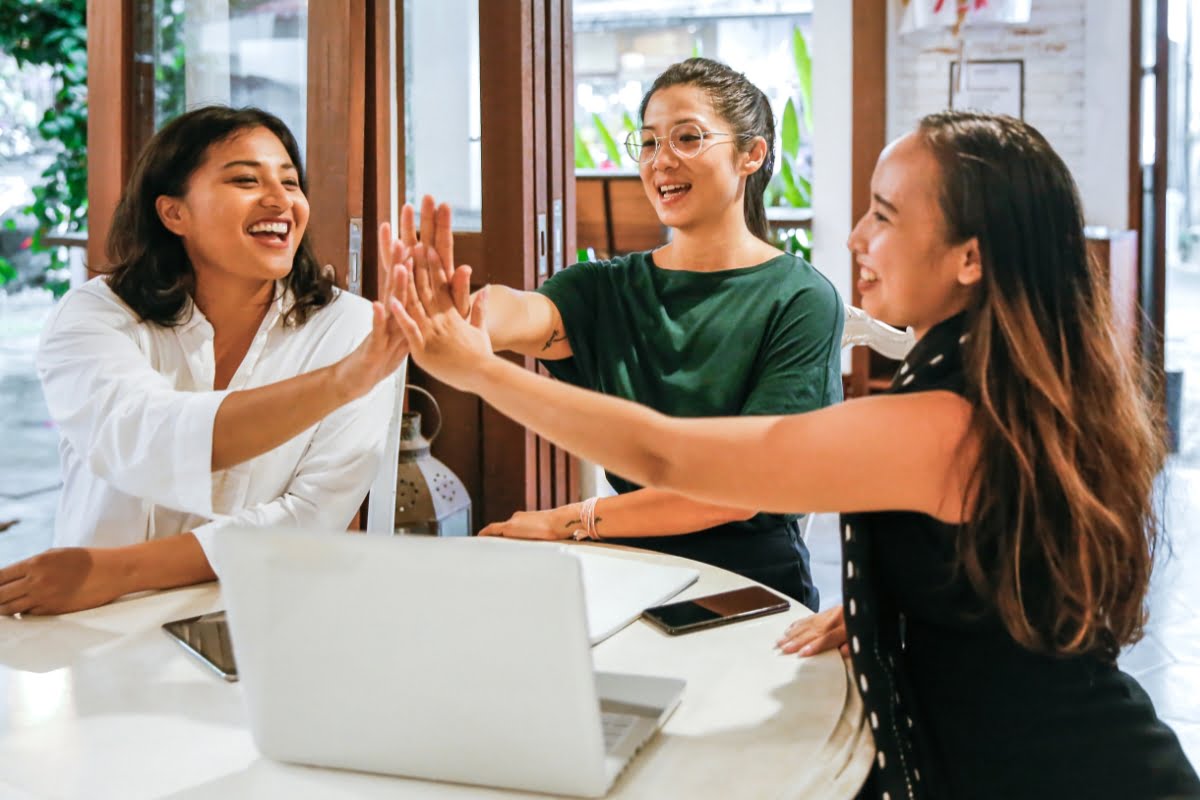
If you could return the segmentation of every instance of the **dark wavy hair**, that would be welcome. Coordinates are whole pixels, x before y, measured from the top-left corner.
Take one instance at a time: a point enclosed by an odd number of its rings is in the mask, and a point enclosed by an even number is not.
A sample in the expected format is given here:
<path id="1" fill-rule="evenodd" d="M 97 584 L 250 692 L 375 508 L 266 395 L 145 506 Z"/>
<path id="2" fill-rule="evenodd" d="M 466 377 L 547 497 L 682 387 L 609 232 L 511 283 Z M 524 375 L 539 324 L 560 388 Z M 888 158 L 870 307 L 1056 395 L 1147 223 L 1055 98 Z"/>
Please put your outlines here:
<path id="1" fill-rule="evenodd" d="M 717 113 L 730 124 L 740 150 L 748 150 L 754 137 L 761 136 L 766 140 L 767 154 L 759 169 L 747 178 L 744 196 L 744 213 L 747 226 L 751 233 L 766 242 L 771 243 L 764 204 L 764 193 L 774 173 L 775 145 L 775 120 L 767 96 L 741 73 L 720 62 L 695 56 L 671 66 L 658 76 L 643 98 L 639 110 L 639 118 L 643 120 L 650 99 L 657 91 L 679 85 L 695 86 L 705 92 Z"/>
<path id="2" fill-rule="evenodd" d="M 109 287 L 144 320 L 168 327 L 187 321 L 195 286 L 195 272 L 179 237 L 164 227 L 156 209 L 156 199 L 161 195 L 180 197 L 186 192 L 188 181 L 203 162 L 211 146 L 252 128 L 266 128 L 280 140 L 298 172 L 301 191 L 308 192 L 299 145 L 286 125 L 278 117 L 256 108 L 232 108 L 216 105 L 197 108 L 170 121 L 152 137 L 140 154 L 115 213 L 106 244 L 109 265 L 97 270 L 108 275 Z M 282 280 L 294 296 L 294 303 L 285 313 L 285 324 L 302 325 L 313 311 L 330 303 L 335 295 L 331 277 L 321 271 L 306 230 L 298 246 L 290 273 Z"/>
<path id="3" fill-rule="evenodd" d="M 981 449 L 969 493 L 975 503 L 957 543 L 959 563 L 979 594 L 991 600 L 1009 634 L 1026 649 L 1063 655 L 1090 653 L 1114 661 L 1120 648 L 1140 638 L 1145 621 L 1144 602 L 1160 528 L 1153 485 L 1165 458 L 1161 421 L 1145 394 L 1136 354 L 1117 342 L 1105 277 L 1087 254 L 1081 202 L 1069 169 L 1037 130 L 1016 118 L 950 110 L 924 117 L 916 131 L 941 165 L 940 203 L 951 243 L 978 240 L 983 279 L 968 308 L 964 354 L 968 392 L 975 409 L 971 425 Z"/>

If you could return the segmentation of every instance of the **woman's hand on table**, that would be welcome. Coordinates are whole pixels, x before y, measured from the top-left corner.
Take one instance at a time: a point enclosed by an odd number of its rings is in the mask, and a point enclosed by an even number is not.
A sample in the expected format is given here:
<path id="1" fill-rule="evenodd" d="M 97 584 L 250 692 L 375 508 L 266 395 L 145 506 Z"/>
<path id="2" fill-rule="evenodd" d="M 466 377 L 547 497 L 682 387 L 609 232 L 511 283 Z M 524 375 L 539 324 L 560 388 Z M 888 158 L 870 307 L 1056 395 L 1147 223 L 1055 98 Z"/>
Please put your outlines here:
<path id="1" fill-rule="evenodd" d="M 52 549 L 11 565 L 0 570 L 0 615 L 28 614 L 39 615 L 63 614 L 104 605 L 127 593 L 124 589 L 119 559 L 114 551 L 103 548 L 70 547 Z"/>
<path id="2" fill-rule="evenodd" d="M 398 291 L 391 305 L 393 316 L 406 336 L 411 353 L 418 365 L 438 379 L 456 388 L 469 391 L 473 379 L 477 378 L 482 366 L 495 358 L 485 324 L 487 295 L 486 288 L 478 293 L 470 309 L 469 320 L 465 320 L 458 311 L 447 276 L 437 252 L 423 244 L 416 244 L 408 261 L 412 268 L 403 271 L 408 287 Z M 403 294 L 403 303 L 396 302 Z"/>
<path id="3" fill-rule="evenodd" d="M 479 536 L 492 536 L 510 538 L 538 540 L 561 540 L 573 538 L 574 531 L 582 527 L 578 504 L 553 509 L 538 511 L 517 511 L 507 521 L 491 523 L 479 532 Z"/>
<path id="4" fill-rule="evenodd" d="M 843 606 L 838 605 L 792 623 L 775 645 L 784 654 L 797 654 L 803 657 L 815 655 L 830 649 L 839 648 L 844 655 L 848 655 L 847 634 L 844 621 Z"/>

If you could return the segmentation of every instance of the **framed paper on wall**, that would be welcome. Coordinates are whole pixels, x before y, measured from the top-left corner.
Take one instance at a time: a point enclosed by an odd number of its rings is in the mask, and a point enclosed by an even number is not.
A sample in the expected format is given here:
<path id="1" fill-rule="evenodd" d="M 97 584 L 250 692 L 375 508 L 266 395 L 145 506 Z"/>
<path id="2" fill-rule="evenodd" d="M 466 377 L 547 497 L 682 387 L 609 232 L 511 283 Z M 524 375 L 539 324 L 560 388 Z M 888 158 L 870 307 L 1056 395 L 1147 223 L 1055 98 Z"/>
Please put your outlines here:
<path id="1" fill-rule="evenodd" d="M 960 61 L 950 62 L 949 108 L 970 109 L 1003 114 L 1023 119 L 1024 103 L 1024 60 L 969 60 L 960 81 Z"/>

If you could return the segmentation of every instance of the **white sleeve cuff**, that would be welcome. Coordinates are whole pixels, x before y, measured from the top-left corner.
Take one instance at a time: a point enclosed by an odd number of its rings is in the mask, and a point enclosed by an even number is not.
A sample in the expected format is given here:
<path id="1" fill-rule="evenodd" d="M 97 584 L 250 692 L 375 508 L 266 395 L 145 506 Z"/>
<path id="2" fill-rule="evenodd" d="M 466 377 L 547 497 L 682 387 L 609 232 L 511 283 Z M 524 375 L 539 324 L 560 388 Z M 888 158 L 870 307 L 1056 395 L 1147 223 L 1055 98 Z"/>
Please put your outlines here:
<path id="1" fill-rule="evenodd" d="M 174 437 L 174 453 L 170 454 L 170 462 L 173 466 L 173 483 L 177 496 L 174 504 L 177 509 L 209 518 L 213 517 L 212 502 L 212 452 L 215 417 L 220 406 L 229 392 L 196 392 L 180 406 Z"/>

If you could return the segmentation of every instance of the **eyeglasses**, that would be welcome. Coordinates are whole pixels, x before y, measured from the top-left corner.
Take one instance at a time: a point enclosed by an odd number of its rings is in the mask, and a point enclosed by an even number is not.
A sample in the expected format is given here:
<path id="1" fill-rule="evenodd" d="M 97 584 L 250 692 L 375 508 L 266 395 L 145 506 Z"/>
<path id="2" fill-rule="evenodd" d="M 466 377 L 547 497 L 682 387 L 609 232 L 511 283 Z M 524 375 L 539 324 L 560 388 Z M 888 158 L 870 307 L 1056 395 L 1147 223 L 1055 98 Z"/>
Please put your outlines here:
<path id="1" fill-rule="evenodd" d="M 659 143 L 666 139 L 674 153 L 683 158 L 695 158 L 705 149 L 705 139 L 716 136 L 729 136 L 743 139 L 753 138 L 754 134 L 706 131 L 694 123 L 681 123 L 672 127 L 666 137 L 655 136 L 650 130 L 631 131 L 625 142 L 626 148 L 631 157 L 640 163 L 652 162 L 659 152 Z"/>

